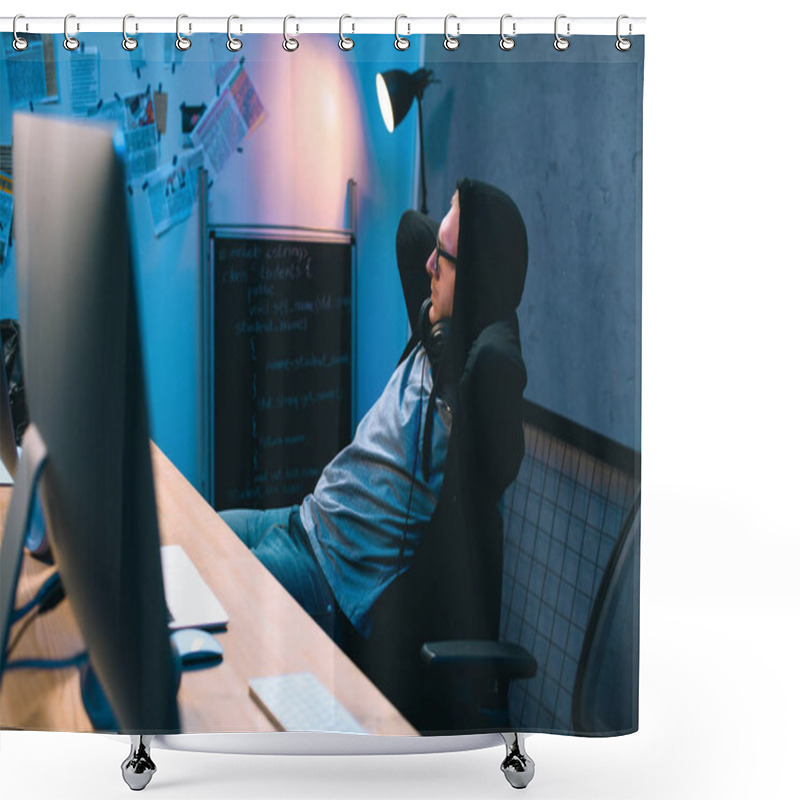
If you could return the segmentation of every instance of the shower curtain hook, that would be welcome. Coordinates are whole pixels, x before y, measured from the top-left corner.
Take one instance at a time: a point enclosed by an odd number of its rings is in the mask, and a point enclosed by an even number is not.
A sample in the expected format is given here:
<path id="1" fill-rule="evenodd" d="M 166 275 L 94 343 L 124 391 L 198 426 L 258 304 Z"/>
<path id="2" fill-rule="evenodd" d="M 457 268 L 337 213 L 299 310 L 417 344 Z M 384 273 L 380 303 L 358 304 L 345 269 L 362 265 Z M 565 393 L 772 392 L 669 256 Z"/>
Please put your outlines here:
<path id="1" fill-rule="evenodd" d="M 621 36 L 620 31 L 620 24 L 622 19 L 629 19 L 628 15 L 621 15 L 617 18 L 616 31 L 617 40 L 615 45 L 619 52 L 625 52 L 631 48 L 632 44 L 631 40 Z M 629 36 L 632 31 L 632 27 L 629 22 Z"/>
<path id="2" fill-rule="evenodd" d="M 135 38 L 127 36 L 127 20 L 136 18 L 132 14 L 128 14 L 123 17 L 122 28 L 123 39 L 121 44 L 124 49 L 129 52 L 135 50 L 138 46 L 138 42 Z M 138 31 L 138 23 L 136 27 Z"/>
<path id="3" fill-rule="evenodd" d="M 512 14 L 505 14 L 501 17 L 500 24 L 500 40 L 499 45 L 502 50 L 509 51 L 513 49 L 516 43 L 513 37 L 516 33 L 516 23 L 512 22 L 512 36 L 506 35 L 504 31 L 504 24 L 506 19 L 512 19 Z"/>
<path id="4" fill-rule="evenodd" d="M 410 47 L 410 39 L 400 36 L 399 31 L 399 23 L 400 19 L 407 19 L 407 15 L 398 15 L 395 19 L 395 39 L 394 46 L 399 51 L 404 51 Z M 407 23 L 408 32 L 410 35 L 410 24 Z"/>
<path id="5" fill-rule="evenodd" d="M 76 18 L 76 14 L 66 14 L 64 22 L 64 38 L 63 47 L 69 51 L 74 51 L 81 45 L 78 39 L 69 35 L 68 30 L 68 23 L 70 19 Z M 77 25 L 77 30 L 79 30 L 79 25 Z"/>
<path id="6" fill-rule="evenodd" d="M 20 19 L 25 19 L 24 15 L 19 14 L 14 16 L 12 25 L 13 39 L 12 45 L 15 50 L 19 52 L 24 51 L 28 46 L 28 40 L 18 35 L 17 30 L 17 21 Z"/>
<path id="7" fill-rule="evenodd" d="M 287 15 L 284 19 L 283 31 L 284 41 L 282 45 L 287 52 L 295 52 L 299 47 L 299 41 L 295 38 L 288 38 L 287 27 L 288 21 L 296 19 L 297 18 L 291 15 Z"/>
<path id="8" fill-rule="evenodd" d="M 238 52 L 243 46 L 242 40 L 232 36 L 231 31 L 231 22 L 235 19 L 239 19 L 239 17 L 235 15 L 231 15 L 228 19 L 227 26 L 227 32 L 228 40 L 226 45 L 230 52 Z"/>
<path id="9" fill-rule="evenodd" d="M 176 48 L 181 51 L 186 51 L 191 47 L 192 43 L 190 38 L 182 36 L 180 30 L 180 23 L 182 19 L 188 18 L 188 14 L 179 14 L 176 20 Z M 189 30 L 191 33 L 191 22 L 189 25 Z"/>
<path id="10" fill-rule="evenodd" d="M 353 39 L 348 37 L 345 37 L 343 33 L 343 24 L 345 19 L 352 19 L 351 15 L 345 14 L 340 17 L 339 24 L 339 33 L 340 39 L 338 44 L 341 50 L 346 51 L 353 49 L 355 43 Z M 352 22 L 352 31 L 355 32 L 355 24 Z"/>
<path id="11" fill-rule="evenodd" d="M 457 38 L 460 33 L 460 22 L 457 22 L 456 31 L 456 36 L 451 36 L 448 32 L 448 24 L 450 19 L 457 18 L 457 14 L 449 14 L 445 17 L 444 26 L 444 31 L 445 37 L 443 45 L 448 51 L 455 51 L 460 45 L 460 40 Z"/>
<path id="12" fill-rule="evenodd" d="M 558 14 L 555 19 L 554 29 L 555 37 L 554 46 L 557 51 L 565 51 L 570 45 L 569 39 L 560 36 L 558 29 L 559 20 L 568 18 L 566 14 Z M 567 36 L 570 36 L 570 24 L 568 21 L 567 26 Z"/>

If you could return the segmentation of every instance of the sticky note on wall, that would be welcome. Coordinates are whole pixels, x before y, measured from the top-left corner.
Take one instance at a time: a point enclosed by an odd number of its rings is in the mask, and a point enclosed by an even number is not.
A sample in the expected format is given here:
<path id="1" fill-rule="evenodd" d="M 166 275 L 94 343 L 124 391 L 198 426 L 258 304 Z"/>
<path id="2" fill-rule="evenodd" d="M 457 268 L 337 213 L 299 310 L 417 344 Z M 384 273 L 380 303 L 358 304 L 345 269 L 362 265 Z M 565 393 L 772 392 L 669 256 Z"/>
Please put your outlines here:
<path id="1" fill-rule="evenodd" d="M 153 94 L 156 127 L 159 134 L 163 134 L 166 132 L 167 116 L 167 93 L 155 91 Z"/>

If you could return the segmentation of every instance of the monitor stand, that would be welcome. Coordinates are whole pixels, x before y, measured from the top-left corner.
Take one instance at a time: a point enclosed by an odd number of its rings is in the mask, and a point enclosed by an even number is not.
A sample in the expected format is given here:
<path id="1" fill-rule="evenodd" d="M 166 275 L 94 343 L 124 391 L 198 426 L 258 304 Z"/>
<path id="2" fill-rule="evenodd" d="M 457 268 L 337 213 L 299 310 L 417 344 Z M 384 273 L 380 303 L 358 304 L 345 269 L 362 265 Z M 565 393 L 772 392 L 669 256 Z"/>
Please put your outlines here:
<path id="1" fill-rule="evenodd" d="M 47 460 L 47 449 L 35 425 L 29 423 L 22 440 L 22 456 L 17 466 L 14 487 L 6 519 L 0 552 L 0 684 L 6 664 L 6 651 L 14 608 L 24 545 L 31 521 L 39 478 Z"/>

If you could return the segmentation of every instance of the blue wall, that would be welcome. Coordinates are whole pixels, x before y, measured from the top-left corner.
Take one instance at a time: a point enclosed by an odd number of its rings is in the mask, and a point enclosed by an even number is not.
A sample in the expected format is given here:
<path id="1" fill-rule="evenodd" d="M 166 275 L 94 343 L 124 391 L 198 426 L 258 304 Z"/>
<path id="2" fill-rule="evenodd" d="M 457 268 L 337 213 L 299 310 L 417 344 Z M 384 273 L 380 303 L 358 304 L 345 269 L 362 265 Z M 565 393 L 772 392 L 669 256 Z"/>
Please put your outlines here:
<path id="1" fill-rule="evenodd" d="M 244 49 L 234 57 L 218 40 L 199 34 L 173 70 L 174 36 L 142 35 L 138 54 L 147 58 L 137 75 L 131 56 L 120 47 L 118 34 L 82 35 L 84 46 L 100 48 L 100 97 L 106 99 L 160 86 L 168 95 L 167 129 L 160 142 L 159 166 L 182 154 L 179 104 L 213 103 L 216 92 L 210 56 L 234 59 L 244 56 L 246 69 L 265 108 L 265 117 L 216 176 L 209 195 L 209 222 L 342 228 L 347 224 L 346 188 L 349 177 L 358 182 L 356 294 L 357 368 L 356 415 L 360 419 L 384 387 L 406 340 L 407 324 L 395 259 L 394 242 L 396 227 L 403 210 L 412 205 L 415 173 L 416 126 L 407 122 L 389 135 L 380 117 L 375 90 L 375 73 L 396 65 L 414 70 L 419 64 L 418 41 L 404 54 L 394 50 L 392 37 L 359 36 L 354 51 L 341 53 L 337 36 L 305 35 L 297 53 L 284 53 L 279 36 L 246 36 Z M 142 327 L 153 438 L 193 484 L 200 482 L 200 250 L 201 235 L 197 204 L 191 217 L 156 239 L 143 178 L 132 182 L 133 237 L 138 266 Z M 71 115 L 70 54 L 55 41 L 60 101 L 54 105 L 35 104 L 35 113 Z M 17 317 L 13 247 L 0 271 L 0 316 Z M 0 86 L 4 87 L 0 109 L 0 143 L 11 143 L 11 118 L 4 65 L 0 62 Z"/>

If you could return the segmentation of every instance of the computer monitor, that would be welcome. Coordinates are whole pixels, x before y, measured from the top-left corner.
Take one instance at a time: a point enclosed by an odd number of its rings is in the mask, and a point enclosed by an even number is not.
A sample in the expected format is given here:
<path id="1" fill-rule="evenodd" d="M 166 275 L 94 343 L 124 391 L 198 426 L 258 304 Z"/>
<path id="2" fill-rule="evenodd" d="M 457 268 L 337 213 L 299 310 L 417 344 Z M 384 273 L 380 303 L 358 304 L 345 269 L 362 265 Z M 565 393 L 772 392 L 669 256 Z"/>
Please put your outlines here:
<path id="1" fill-rule="evenodd" d="M 39 484 L 57 569 L 89 652 L 91 665 L 112 707 L 120 733 L 179 732 L 175 673 L 163 586 L 135 285 L 130 248 L 123 151 L 111 130 L 54 117 L 15 114 L 13 124 L 18 301 L 22 338 L 22 352 L 32 441 L 38 434 L 47 453 Z M 11 506 L 20 492 L 26 499 L 40 462 L 35 453 L 26 453 L 27 431 Z M 3 655 L 7 644 L 9 609 L 5 585 L 0 596 Z M 2 559 L 20 555 L 5 550 L 10 519 L 4 536 Z M 14 573 L 10 565 L 1 564 L 3 577 Z M 25 517 L 20 499 L 15 517 Z"/>

